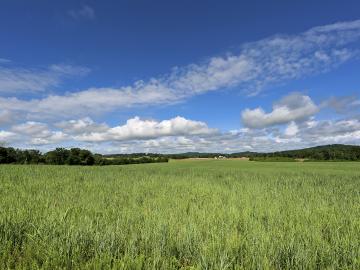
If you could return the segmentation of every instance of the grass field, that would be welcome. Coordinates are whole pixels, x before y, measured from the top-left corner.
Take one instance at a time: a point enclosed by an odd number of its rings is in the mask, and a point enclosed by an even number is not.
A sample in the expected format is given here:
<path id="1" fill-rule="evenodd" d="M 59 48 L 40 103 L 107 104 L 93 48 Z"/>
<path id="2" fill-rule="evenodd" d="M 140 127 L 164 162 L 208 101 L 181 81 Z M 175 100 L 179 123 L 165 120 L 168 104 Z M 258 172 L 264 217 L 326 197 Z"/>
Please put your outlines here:
<path id="1" fill-rule="evenodd" d="M 205 160 L 201 161 L 175 161 L 165 164 L 153 164 L 95 167 L 4 165 L 0 167 L 0 269 L 14 268 L 23 269 L 203 269 L 360 269 L 360 163 L 300 163 L 285 163 Z"/>

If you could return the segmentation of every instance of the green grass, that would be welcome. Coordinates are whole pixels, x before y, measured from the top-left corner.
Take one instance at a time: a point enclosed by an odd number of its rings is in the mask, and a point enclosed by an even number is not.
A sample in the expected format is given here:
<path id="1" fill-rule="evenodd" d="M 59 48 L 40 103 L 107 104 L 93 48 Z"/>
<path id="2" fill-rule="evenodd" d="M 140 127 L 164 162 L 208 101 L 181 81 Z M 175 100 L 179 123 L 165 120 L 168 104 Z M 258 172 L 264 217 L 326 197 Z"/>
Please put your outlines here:
<path id="1" fill-rule="evenodd" d="M 0 166 L 0 269 L 166 269 L 360 269 L 360 163 L 306 163 L 223 161 L 204 161 L 173 161 L 167 164 L 151 164 L 120 166 L 92 167 L 6 165 Z"/>

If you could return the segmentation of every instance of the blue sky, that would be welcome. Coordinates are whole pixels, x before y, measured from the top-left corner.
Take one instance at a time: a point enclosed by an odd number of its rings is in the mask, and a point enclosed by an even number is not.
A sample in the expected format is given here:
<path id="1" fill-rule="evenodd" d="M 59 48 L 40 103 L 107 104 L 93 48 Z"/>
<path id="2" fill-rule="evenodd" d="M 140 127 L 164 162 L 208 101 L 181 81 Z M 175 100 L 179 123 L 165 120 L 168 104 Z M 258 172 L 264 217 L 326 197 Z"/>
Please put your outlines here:
<path id="1" fill-rule="evenodd" d="M 0 18 L 0 142 L 4 145 L 45 150 L 57 147 L 84 147 L 100 153 L 214 151 L 225 152 L 248 151 L 271 151 L 334 143 L 360 144 L 360 19 L 358 12 L 360 5 L 358 1 L 227 1 L 14 1 L 1 2 Z"/>

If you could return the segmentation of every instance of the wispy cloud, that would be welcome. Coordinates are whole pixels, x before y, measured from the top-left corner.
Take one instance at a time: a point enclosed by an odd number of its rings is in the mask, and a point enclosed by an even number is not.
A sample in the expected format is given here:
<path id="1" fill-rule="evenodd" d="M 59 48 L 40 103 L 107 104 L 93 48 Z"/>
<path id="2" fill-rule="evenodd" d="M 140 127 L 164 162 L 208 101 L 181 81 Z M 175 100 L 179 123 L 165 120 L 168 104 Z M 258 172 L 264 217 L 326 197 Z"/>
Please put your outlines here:
<path id="1" fill-rule="evenodd" d="M 83 5 L 81 8 L 77 9 L 70 10 L 68 11 L 68 15 L 72 17 L 74 19 L 84 19 L 91 20 L 95 19 L 95 13 L 94 9 L 90 6 L 86 5 Z"/>
<path id="2" fill-rule="evenodd" d="M 324 107 L 328 107 L 335 110 L 338 113 L 350 113 L 355 109 L 360 107 L 360 100 L 358 96 L 356 95 L 350 95 L 348 96 L 336 97 L 332 97 L 328 99 L 321 104 Z"/>
<path id="3" fill-rule="evenodd" d="M 0 93 L 11 93 L 16 94 L 20 92 L 42 92 L 54 87 L 58 87 L 65 78 L 73 76 L 83 76 L 90 72 L 90 69 L 84 67 L 61 64 L 57 64 L 43 69 L 33 69 L 17 67 L 8 67 L 0 66 Z"/>
<path id="4" fill-rule="evenodd" d="M 0 58 L 0 64 L 6 64 L 11 62 L 11 60 L 3 58 Z"/>
<path id="5" fill-rule="evenodd" d="M 235 87 L 247 95 L 255 95 L 272 85 L 292 79 L 296 79 L 329 71 L 346 62 L 357 57 L 359 53 L 360 29 L 360 20 L 344 22 L 313 28 L 298 35 L 280 35 L 242 45 L 239 52 L 211 58 L 203 63 L 174 68 L 170 73 L 147 81 L 137 81 L 133 85 L 116 88 L 109 87 L 93 88 L 77 92 L 68 92 L 64 95 L 53 95 L 38 99 L 24 100 L 13 98 L 0 98 L 0 107 L 10 110 L 16 110 L 30 113 L 35 117 L 61 117 L 87 116 L 101 112 L 141 105 L 148 105 L 167 104 L 181 101 L 192 96 L 212 91 Z M 2 76 L 9 89 L 15 89 L 26 88 L 36 90 L 43 89 L 59 82 L 52 77 L 38 78 L 39 74 L 28 75 L 28 71 L 19 71 L 20 75 Z M 28 81 L 32 82 L 22 86 Z"/>

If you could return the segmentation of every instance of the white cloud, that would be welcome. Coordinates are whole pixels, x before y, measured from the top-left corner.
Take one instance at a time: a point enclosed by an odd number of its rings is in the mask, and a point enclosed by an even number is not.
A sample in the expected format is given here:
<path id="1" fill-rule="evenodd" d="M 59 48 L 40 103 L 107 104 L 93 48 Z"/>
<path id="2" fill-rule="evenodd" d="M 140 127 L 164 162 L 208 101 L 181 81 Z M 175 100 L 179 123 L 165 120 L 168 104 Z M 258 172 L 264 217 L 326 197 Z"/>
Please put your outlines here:
<path id="1" fill-rule="evenodd" d="M 255 95 L 262 91 L 267 86 L 288 80 L 300 78 L 328 71 L 358 55 L 357 46 L 360 40 L 360 20 L 316 27 L 297 35 L 287 36 L 277 36 L 246 44 L 242 46 L 239 53 L 213 57 L 201 64 L 192 64 L 182 68 L 175 68 L 168 74 L 145 81 L 137 81 L 133 85 L 116 88 L 92 88 L 77 92 L 68 92 L 63 95 L 53 95 L 42 98 L 27 100 L 12 98 L 0 98 L 0 107 L 9 110 L 15 110 L 30 114 L 37 119 L 44 118 L 63 118 L 82 117 L 133 106 L 167 104 L 181 101 L 189 97 L 203 93 L 236 86 L 241 91 L 251 95 Z M 37 91 L 59 83 L 53 77 L 41 79 L 32 74 L 29 79 L 26 71 L 17 76 L 2 76 L 9 89 L 31 89 Z M 259 109 L 256 114 L 263 116 L 264 112 Z M 0 89 L 4 89 L 0 84 Z"/>
<path id="2" fill-rule="evenodd" d="M 294 121 L 292 121 L 286 128 L 284 134 L 287 136 L 291 137 L 296 135 L 299 131 L 298 127 Z"/>
<path id="3" fill-rule="evenodd" d="M 55 131 L 51 130 L 47 124 L 38 122 L 28 121 L 28 122 L 16 125 L 11 128 L 12 134 L 16 134 L 17 136 L 22 138 L 25 142 L 26 140 L 31 145 L 41 145 L 59 143 L 71 138 L 69 136 L 61 131 Z"/>
<path id="4" fill-rule="evenodd" d="M 203 137 L 216 135 L 219 130 L 209 128 L 205 122 L 189 120 L 179 116 L 171 119 L 162 121 L 150 120 L 145 120 L 135 117 L 128 120 L 124 125 L 112 127 L 111 128 L 104 124 L 95 123 L 92 119 L 88 118 L 60 122 L 53 125 L 61 130 L 53 130 L 45 123 L 30 121 L 20 124 L 12 126 L 11 131 L 2 131 L 2 135 L 0 138 L 7 138 L 16 136 L 21 147 L 36 148 L 48 145 L 54 145 L 58 146 L 63 144 L 80 146 L 93 149 L 96 145 L 103 144 L 101 152 L 104 152 L 104 144 L 124 143 L 123 149 L 130 149 L 128 145 L 134 143 L 141 145 L 146 149 L 152 149 L 159 147 L 160 150 L 165 147 L 165 144 L 173 141 L 175 145 L 179 145 L 183 148 L 192 149 L 195 141 L 202 144 L 207 140 Z"/>
<path id="5" fill-rule="evenodd" d="M 48 136 L 50 132 L 47 124 L 37 122 L 30 121 L 25 123 L 17 125 L 16 125 L 12 127 L 12 131 L 22 134 L 29 135 L 34 135 L 44 137 L 44 136 Z"/>
<path id="6" fill-rule="evenodd" d="M 93 8 L 87 5 L 83 5 L 80 9 L 75 10 L 70 10 L 68 11 L 68 15 L 75 19 L 86 19 L 91 20 L 95 19 L 95 12 Z"/>
<path id="7" fill-rule="evenodd" d="M 315 114 L 320 110 L 313 102 L 309 96 L 302 95 L 299 93 L 292 93 L 283 98 L 278 102 L 273 105 L 273 109 L 271 113 L 266 113 L 262 108 L 250 109 L 245 109 L 242 113 L 242 120 L 245 126 L 252 128 L 261 128 L 269 126 L 288 123 L 292 121 L 297 121 L 306 119 Z"/>
<path id="8" fill-rule="evenodd" d="M 176 101 L 176 96 L 167 89 L 162 87 L 154 82 L 154 84 L 141 86 L 140 84 L 136 85 L 134 89 L 130 88 L 121 90 L 122 91 L 104 88 L 100 89 L 91 89 L 84 91 L 68 94 L 63 96 L 53 95 L 47 97 L 43 99 L 34 99 L 26 101 L 16 98 L 0 98 L 0 107 L 10 110 L 29 113 L 32 117 L 37 119 L 69 117 L 86 115 L 109 111 L 119 108 L 128 108 L 137 105 L 152 104 L 152 105 L 168 103 Z"/>
<path id="9" fill-rule="evenodd" d="M 0 92 L 4 93 L 15 93 L 18 91 L 34 92 L 35 91 L 43 91 L 49 87 L 58 86 L 59 82 L 58 76 L 55 76 L 47 71 L 42 71 L 36 70 L 36 71 L 19 68 L 13 69 L 0 67 Z"/>
<path id="10" fill-rule="evenodd" d="M 110 128 L 104 132 L 93 132 L 81 135 L 75 137 L 75 139 L 82 141 L 98 142 L 105 141 L 116 141 L 140 139 L 148 139 L 166 136 L 193 135 L 202 135 L 215 133 L 217 130 L 209 128 L 204 122 L 189 120 L 179 116 L 168 120 L 159 121 L 153 120 L 143 120 L 137 117 L 127 120 L 125 125 Z"/>
<path id="11" fill-rule="evenodd" d="M 49 133 L 48 136 L 44 136 L 32 137 L 30 140 L 30 145 L 41 145 L 56 144 L 64 141 L 68 139 L 69 139 L 68 135 L 60 131 L 53 131 Z"/>
<path id="12" fill-rule="evenodd" d="M 52 144 L 82 145 L 87 144 L 84 148 L 92 147 L 92 144 L 140 141 L 146 142 L 143 147 L 155 146 L 158 139 L 165 138 L 170 138 L 183 146 L 187 144 L 190 145 L 192 141 L 189 137 L 193 137 L 200 136 L 198 140 L 203 141 L 202 136 L 212 136 L 218 133 L 218 130 L 209 128 L 205 122 L 189 120 L 178 116 L 168 120 L 158 121 L 149 119 L 145 120 L 135 117 L 128 120 L 125 124 L 120 126 L 110 127 L 105 124 L 96 123 L 90 118 L 86 118 L 75 120 L 64 121 L 53 124 L 58 130 L 51 129 L 48 124 L 39 122 L 30 121 L 20 124 L 12 126 L 9 132 L 3 130 L 3 136 L 8 135 L 19 137 L 23 146 L 30 147 Z M 165 141 L 169 143 L 169 139 L 164 139 L 161 145 L 163 147 Z"/>
<path id="13" fill-rule="evenodd" d="M 317 121 L 316 124 L 310 127 L 302 129 L 302 136 L 309 140 L 318 140 L 335 141 L 339 138 L 347 137 L 351 139 L 351 136 L 356 136 L 352 139 L 358 139 L 357 134 L 359 134 L 360 128 L 360 121 L 357 119 L 345 119 L 341 120 L 333 121 L 335 120 L 329 120 Z"/>
<path id="14" fill-rule="evenodd" d="M 56 65 L 52 65 L 48 68 L 44 69 L 31 69 L 15 67 L 0 67 L 0 93 L 8 93 L 29 92 L 40 92 L 48 90 L 53 87 L 58 87 L 63 79 L 72 76 L 81 76 L 85 75 L 91 71 L 88 68 L 61 64 Z M 7 100 L 11 103 L 11 98 Z M 30 102 L 24 102 L 28 104 Z M 5 101 L 7 99 L 2 99 Z"/>
<path id="15" fill-rule="evenodd" d="M 109 128 L 105 123 L 99 124 L 94 122 L 91 118 L 87 117 L 82 119 L 74 120 L 62 121 L 58 123 L 55 124 L 55 126 L 61 129 L 65 132 L 71 134 L 80 134 L 87 133 L 100 132 L 104 132 L 108 130 Z"/>

